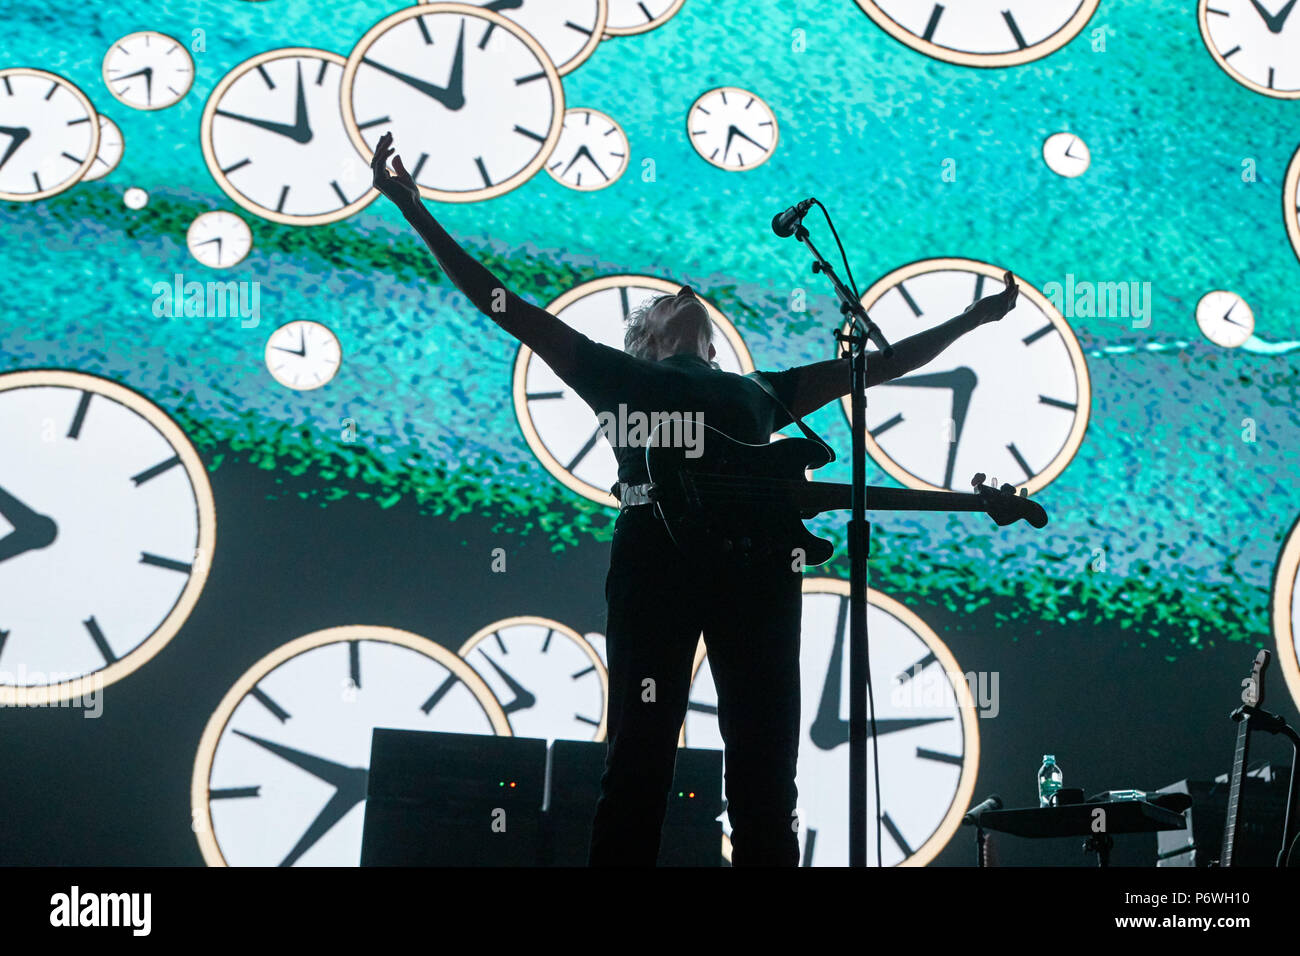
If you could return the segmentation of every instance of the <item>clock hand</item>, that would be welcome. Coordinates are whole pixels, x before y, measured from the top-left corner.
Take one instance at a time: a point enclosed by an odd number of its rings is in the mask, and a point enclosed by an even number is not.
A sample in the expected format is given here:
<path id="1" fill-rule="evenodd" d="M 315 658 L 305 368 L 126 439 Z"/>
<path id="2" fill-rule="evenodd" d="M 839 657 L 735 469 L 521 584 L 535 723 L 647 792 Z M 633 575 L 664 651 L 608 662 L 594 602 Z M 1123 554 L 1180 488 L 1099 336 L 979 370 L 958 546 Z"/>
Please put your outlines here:
<path id="1" fill-rule="evenodd" d="M 419 78 L 392 69 L 368 58 L 363 56 L 363 62 L 400 80 L 420 92 L 434 99 L 448 109 L 455 111 L 461 109 L 465 104 L 463 88 L 464 21 L 462 21 L 458 44 L 447 87 L 440 87 Z"/>
<path id="2" fill-rule="evenodd" d="M 729 128 L 726 144 L 724 148 L 724 160 L 729 153 L 730 146 L 733 138 L 738 135 L 765 152 L 768 150 L 755 141 L 733 124 Z"/>
<path id="3" fill-rule="evenodd" d="M 117 80 L 125 80 L 133 78 L 142 75 L 146 78 L 146 100 L 147 104 L 151 105 L 151 95 L 152 67 L 146 67 L 137 71 L 114 79 Z"/>
<path id="4" fill-rule="evenodd" d="M 283 347 L 277 346 L 273 347 L 277 350 L 284 351 L 297 355 L 301 357 L 305 356 L 305 332 L 300 329 L 300 344 L 298 349 L 290 349 Z"/>
<path id="5" fill-rule="evenodd" d="M 1222 317 L 1224 321 L 1239 327 L 1244 327 L 1242 323 L 1237 322 L 1231 318 L 1231 313 L 1235 308 L 1237 303 L 1234 302 L 1227 312 Z"/>
<path id="6" fill-rule="evenodd" d="M 0 487 L 0 514 L 13 526 L 13 530 L 0 541 L 0 562 L 29 551 L 43 548 L 53 543 L 57 536 L 57 524 L 49 517 L 36 512 Z"/>
<path id="7" fill-rule="evenodd" d="M 533 695 L 501 668 L 499 664 L 486 654 L 480 651 L 515 696 L 514 700 L 507 705 L 503 705 L 504 712 L 508 715 L 513 712 L 534 707 L 537 699 Z"/>
<path id="8" fill-rule="evenodd" d="M 573 158 L 561 173 L 563 176 L 577 162 L 580 157 L 586 156 L 589 161 L 605 179 L 609 178 L 591 154 L 584 144 L 575 153 Z"/>
<path id="9" fill-rule="evenodd" d="M 256 744 L 325 782 L 341 790 L 358 771 L 364 774 L 366 769 L 350 767 L 237 730 L 233 732 Z"/>
<path id="10" fill-rule="evenodd" d="M 11 136 L 12 140 L 3 157 L 0 157 L 0 169 L 4 166 L 14 153 L 31 135 L 30 129 L 23 127 L 16 127 L 0 126 L 0 132 Z"/>
<path id="11" fill-rule="evenodd" d="M 291 866 L 355 806 L 365 800 L 368 773 L 364 768 L 347 768 L 351 777 L 340 786 L 279 865 L 286 867 Z"/>
<path id="12" fill-rule="evenodd" d="M 485 9 L 491 10 L 497 12 L 508 9 L 520 9 L 523 5 L 523 0 L 491 0 L 493 1 L 483 5 Z"/>
<path id="13" fill-rule="evenodd" d="M 973 391 L 978 382 L 975 372 L 968 367 L 960 366 L 947 372 L 910 376 L 892 380 L 887 384 L 900 386 L 946 388 L 952 390 L 952 417 L 954 430 L 945 471 L 944 487 L 953 488 L 952 481 L 957 452 Z"/>
<path id="14" fill-rule="evenodd" d="M 821 750 L 831 750 L 849 741 L 849 723 L 840 718 L 842 671 L 842 655 L 848 605 L 848 600 L 840 600 L 835 636 L 817 713 L 810 727 L 809 740 Z"/>
<path id="15" fill-rule="evenodd" d="M 313 138 L 306 107 L 301 68 L 301 63 L 299 63 L 297 73 L 297 88 L 295 112 L 295 120 L 293 124 L 288 124 L 251 117 L 219 109 L 215 111 L 217 115 L 243 122 L 288 138 L 299 144 L 306 144 Z"/>
<path id="16" fill-rule="evenodd" d="M 1251 0 L 1252 5 L 1263 20 L 1270 32 L 1277 34 L 1281 32 L 1290 13 L 1296 1 L 1292 0 L 1275 16 L 1267 12 L 1257 0 Z"/>

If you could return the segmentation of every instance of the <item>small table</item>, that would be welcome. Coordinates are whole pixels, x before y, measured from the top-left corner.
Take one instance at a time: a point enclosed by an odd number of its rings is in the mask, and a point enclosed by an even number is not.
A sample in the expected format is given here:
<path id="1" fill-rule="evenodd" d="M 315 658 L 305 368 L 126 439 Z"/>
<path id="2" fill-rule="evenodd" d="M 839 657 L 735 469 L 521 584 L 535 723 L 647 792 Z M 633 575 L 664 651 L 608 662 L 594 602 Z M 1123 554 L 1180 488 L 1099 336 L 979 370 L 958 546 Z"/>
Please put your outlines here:
<path id="1" fill-rule="evenodd" d="M 1147 801 L 1123 800 L 1119 801 L 1081 803 L 1052 807 L 1037 807 L 985 811 L 978 817 L 979 828 L 1031 838 L 1086 836 L 1085 850 L 1097 852 L 1099 867 L 1107 867 L 1113 842 L 1112 834 L 1134 833 L 1186 829 L 1185 815 Z M 1094 830 L 1097 810 L 1104 811 L 1104 830 Z"/>

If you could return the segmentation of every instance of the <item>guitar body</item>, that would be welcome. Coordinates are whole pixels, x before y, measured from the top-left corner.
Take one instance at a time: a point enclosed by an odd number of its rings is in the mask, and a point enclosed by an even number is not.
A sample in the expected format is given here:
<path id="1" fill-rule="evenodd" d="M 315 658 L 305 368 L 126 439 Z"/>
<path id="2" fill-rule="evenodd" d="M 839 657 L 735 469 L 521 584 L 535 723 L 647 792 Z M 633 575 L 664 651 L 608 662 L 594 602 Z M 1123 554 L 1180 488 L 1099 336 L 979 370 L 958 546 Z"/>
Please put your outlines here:
<path id="1" fill-rule="evenodd" d="M 678 548 L 690 557 L 744 569 L 784 567 L 795 571 L 797 558 L 805 568 L 823 564 L 833 556 L 833 543 L 809 533 L 801 520 L 816 513 L 800 501 L 799 485 L 808 486 L 805 470 L 824 466 L 831 458 L 825 446 L 805 438 L 787 438 L 763 446 L 742 443 L 709 426 L 702 424 L 703 438 L 690 449 L 659 444 L 673 433 L 662 426 L 651 436 L 646 449 L 649 478 L 655 486 L 654 505 Z M 688 458 L 687 451 L 701 453 Z"/>

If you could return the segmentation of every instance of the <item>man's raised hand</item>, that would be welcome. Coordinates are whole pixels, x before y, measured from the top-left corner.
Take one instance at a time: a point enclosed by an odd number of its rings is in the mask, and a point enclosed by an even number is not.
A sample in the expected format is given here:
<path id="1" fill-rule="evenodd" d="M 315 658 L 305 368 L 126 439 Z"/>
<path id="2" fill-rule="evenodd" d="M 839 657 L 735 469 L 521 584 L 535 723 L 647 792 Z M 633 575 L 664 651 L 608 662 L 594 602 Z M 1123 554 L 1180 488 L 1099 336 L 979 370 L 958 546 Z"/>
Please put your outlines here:
<path id="1" fill-rule="evenodd" d="M 406 208 L 419 203 L 420 193 L 418 187 L 403 165 L 400 156 L 393 155 L 392 134 L 386 132 L 377 143 L 371 163 L 374 187 L 400 207 Z M 391 154 L 396 173 L 388 172 L 387 161 Z"/>
<path id="2" fill-rule="evenodd" d="M 968 313 L 977 318 L 981 324 L 1000 320 L 1014 308 L 1018 295 L 1019 289 L 1012 274 L 1008 270 L 1004 275 L 1003 280 L 1006 287 L 1002 291 L 979 300 L 968 309 Z"/>

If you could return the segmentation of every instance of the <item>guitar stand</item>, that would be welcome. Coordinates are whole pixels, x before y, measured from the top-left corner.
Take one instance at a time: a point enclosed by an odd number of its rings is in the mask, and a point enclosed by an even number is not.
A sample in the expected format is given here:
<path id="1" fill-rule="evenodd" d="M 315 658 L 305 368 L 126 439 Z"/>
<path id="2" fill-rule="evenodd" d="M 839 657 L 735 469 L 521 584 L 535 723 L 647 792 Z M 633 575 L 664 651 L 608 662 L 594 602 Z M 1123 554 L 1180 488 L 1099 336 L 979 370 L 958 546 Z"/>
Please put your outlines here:
<path id="1" fill-rule="evenodd" d="M 1288 866 L 1288 856 L 1294 842 L 1300 841 L 1300 823 L 1297 819 L 1295 801 L 1297 793 L 1297 764 L 1300 760 L 1300 735 L 1288 725 L 1283 717 L 1260 709 L 1252 705 L 1244 704 L 1231 713 L 1232 719 L 1238 722 L 1249 717 L 1247 733 L 1260 730 L 1273 734 L 1281 734 L 1289 740 L 1294 750 L 1290 774 L 1281 848 L 1278 854 L 1276 865 L 1282 867 Z"/>

